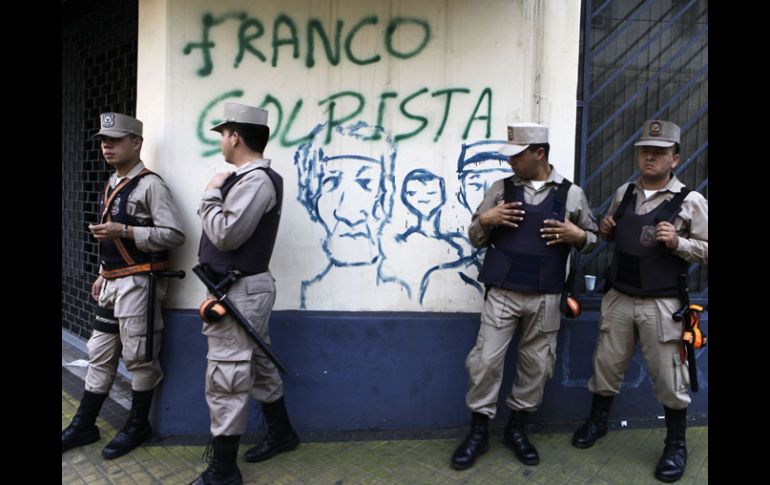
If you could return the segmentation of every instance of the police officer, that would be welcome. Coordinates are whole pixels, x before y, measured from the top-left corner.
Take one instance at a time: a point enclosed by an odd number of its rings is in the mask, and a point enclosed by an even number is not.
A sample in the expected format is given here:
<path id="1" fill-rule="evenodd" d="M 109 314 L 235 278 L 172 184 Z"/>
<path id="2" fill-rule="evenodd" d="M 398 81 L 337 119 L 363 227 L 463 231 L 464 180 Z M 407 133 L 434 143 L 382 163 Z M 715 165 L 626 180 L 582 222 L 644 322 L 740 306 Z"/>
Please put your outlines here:
<path id="1" fill-rule="evenodd" d="M 225 172 L 214 175 L 207 186 L 198 210 L 203 225 L 198 259 L 212 281 L 220 282 L 229 270 L 237 270 L 240 276 L 227 291 L 228 298 L 250 322 L 262 338 L 269 343 L 268 321 L 275 299 L 275 283 L 269 265 L 277 234 L 282 207 L 283 185 L 281 176 L 270 167 L 272 161 L 262 157 L 269 135 L 266 110 L 235 103 L 225 103 L 224 121 L 211 129 L 221 134 L 220 147 L 225 160 L 236 167 L 235 172 Z M 295 449 L 300 441 L 289 420 L 283 396 L 283 384 L 278 370 L 228 314 L 219 321 L 203 324 L 203 333 L 208 337 L 208 346 L 205 394 L 210 413 L 213 455 L 209 466 L 195 483 L 242 483 L 241 475 L 236 463 L 239 440 L 246 427 L 249 396 L 260 403 L 268 425 L 268 431 L 263 443 L 245 452 L 247 462 L 264 461 L 277 453 Z"/>
<path id="2" fill-rule="evenodd" d="M 496 405 L 502 378 L 506 351 L 517 328 L 521 331 L 515 382 L 506 403 L 511 411 L 504 433 L 504 444 L 513 450 L 518 460 L 527 465 L 539 464 L 538 452 L 528 439 L 524 429 L 527 418 L 541 404 L 545 382 L 552 374 L 556 358 L 557 333 L 560 326 L 560 300 L 565 281 L 567 259 L 571 246 L 588 253 L 596 244 L 596 224 L 583 191 L 560 175 L 549 162 L 548 127 L 533 123 L 521 123 L 508 127 L 508 142 L 498 150 L 508 158 L 515 175 L 493 182 L 474 214 L 469 229 L 470 240 L 474 247 L 488 247 L 478 279 L 486 289 L 477 342 L 465 361 L 470 377 L 466 403 L 472 414 L 471 431 L 452 456 L 451 464 L 454 469 L 465 469 L 473 465 L 477 457 L 488 450 L 488 420 L 496 415 Z"/>
<path id="3" fill-rule="evenodd" d="M 185 240 L 179 212 L 166 185 L 159 175 L 145 168 L 140 156 L 143 141 L 142 122 L 133 117 L 117 113 L 102 113 L 100 119 L 102 129 L 91 138 L 99 140 L 105 160 L 115 171 L 110 177 L 99 200 L 99 224 L 88 227 L 99 244 L 101 271 L 92 286 L 92 296 L 98 303 L 92 334 L 88 342 L 89 361 L 84 394 L 77 412 L 71 423 L 62 433 L 62 451 L 100 440 L 95 421 L 113 383 L 121 354 L 128 370 L 132 372 L 132 406 L 127 423 L 101 453 L 105 459 L 112 459 L 126 454 L 151 437 L 152 432 L 148 418 L 154 390 L 164 377 L 158 357 L 161 344 L 162 323 L 160 305 L 166 294 L 166 280 L 159 280 L 155 286 L 154 341 L 152 356 L 145 355 L 148 326 L 148 294 L 150 287 L 148 271 L 168 269 L 168 250 L 181 245 Z"/>
<path id="4" fill-rule="evenodd" d="M 653 384 L 654 396 L 664 407 L 667 432 L 664 450 L 656 468 L 655 477 L 664 482 L 676 482 L 684 472 L 687 455 L 685 436 L 686 409 L 690 400 L 687 389 L 689 378 L 686 362 L 681 363 L 679 351 L 683 325 L 674 321 L 671 315 L 680 307 L 678 276 L 687 272 L 690 262 L 708 263 L 708 202 L 700 193 L 688 190 L 672 173 L 680 161 L 680 128 L 670 121 L 650 120 L 644 123 L 642 134 L 636 145 L 640 147 L 637 158 L 640 174 L 636 180 L 621 186 L 600 225 L 600 233 L 609 240 L 614 240 L 614 253 L 607 277 L 611 289 L 604 295 L 601 306 L 602 313 L 594 358 L 594 373 L 587 385 L 593 396 L 589 419 L 574 433 L 572 442 L 575 447 L 587 448 L 607 433 L 609 407 L 614 397 L 620 392 L 622 379 L 638 338 Z"/>

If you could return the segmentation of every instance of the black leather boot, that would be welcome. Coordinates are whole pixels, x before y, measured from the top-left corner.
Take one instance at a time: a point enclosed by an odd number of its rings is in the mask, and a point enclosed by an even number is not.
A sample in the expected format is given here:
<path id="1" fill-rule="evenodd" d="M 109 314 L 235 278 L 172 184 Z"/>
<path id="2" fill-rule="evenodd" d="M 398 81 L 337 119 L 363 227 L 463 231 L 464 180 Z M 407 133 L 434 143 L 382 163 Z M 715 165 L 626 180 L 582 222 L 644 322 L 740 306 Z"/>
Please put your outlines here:
<path id="1" fill-rule="evenodd" d="M 243 481 L 241 473 L 237 465 L 237 454 L 240 436 L 236 435 L 233 436 L 215 436 L 206 451 L 209 467 L 195 480 L 189 485 L 241 485 Z M 213 456 L 209 453 L 213 450 Z"/>
<path id="2" fill-rule="evenodd" d="M 153 390 L 147 391 L 132 391 L 132 405 L 127 423 L 118 433 L 114 439 L 102 450 L 102 456 L 106 459 L 113 459 L 126 454 L 134 449 L 152 437 L 152 430 L 149 421 L 149 413 L 152 401 Z"/>
<path id="3" fill-rule="evenodd" d="M 572 440 L 573 446 L 583 449 L 593 446 L 596 440 L 601 437 L 606 435 L 608 430 L 608 417 L 610 406 L 615 396 L 604 396 L 593 393 L 592 405 L 589 417 L 574 434 Z"/>
<path id="4" fill-rule="evenodd" d="M 539 456 L 535 447 L 529 442 L 524 429 L 528 412 L 512 410 L 509 419 L 504 429 L 504 444 L 514 452 L 518 460 L 524 464 L 529 465 L 535 465 L 539 464 Z"/>
<path id="5" fill-rule="evenodd" d="M 100 434 L 95 424 L 96 419 L 103 404 L 108 395 L 95 393 L 85 390 L 78 409 L 69 426 L 62 431 L 62 453 L 72 448 L 96 442 L 100 439 Z"/>
<path id="6" fill-rule="evenodd" d="M 667 431 L 664 451 L 656 467 L 655 476 L 658 480 L 668 483 L 676 482 L 681 478 L 685 470 L 687 458 L 687 452 L 685 436 L 686 420 L 686 408 L 675 410 L 664 406 Z"/>
<path id="7" fill-rule="evenodd" d="M 483 414 L 474 412 L 472 415 L 470 432 L 455 451 L 451 459 L 451 467 L 457 470 L 463 470 L 473 466 L 477 457 L 489 451 L 488 426 L 489 417 Z"/>
<path id="8" fill-rule="evenodd" d="M 253 463 L 266 460 L 279 453 L 294 450 L 300 442 L 299 437 L 291 425 L 285 405 L 285 401 L 282 396 L 281 398 L 271 403 L 262 403 L 262 408 L 268 428 L 267 433 L 262 443 L 246 451 L 244 457 L 245 461 Z"/>

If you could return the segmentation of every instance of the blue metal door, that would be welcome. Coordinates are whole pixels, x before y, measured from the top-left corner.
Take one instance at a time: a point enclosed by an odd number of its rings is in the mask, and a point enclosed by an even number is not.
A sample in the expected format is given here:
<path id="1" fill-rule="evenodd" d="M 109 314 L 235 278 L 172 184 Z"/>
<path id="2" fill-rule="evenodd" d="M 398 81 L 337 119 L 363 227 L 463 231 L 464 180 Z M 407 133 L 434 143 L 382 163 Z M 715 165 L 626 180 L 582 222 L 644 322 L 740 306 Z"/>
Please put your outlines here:
<path id="1" fill-rule="evenodd" d="M 639 138 L 644 120 L 657 118 L 671 120 L 682 128 L 681 162 L 674 173 L 684 184 L 708 197 L 708 13 L 707 0 L 584 0 L 579 88 L 576 181 L 586 192 L 597 220 L 605 215 L 615 190 L 622 184 L 636 178 L 638 174 L 633 143 Z M 585 299 L 589 307 L 597 306 L 611 254 L 608 243 L 601 243 L 596 252 L 580 258 L 578 280 L 582 282 L 584 273 L 597 275 L 597 291 Z M 708 272 L 706 266 L 693 265 L 690 272 L 693 301 L 704 301 L 708 295 Z"/>

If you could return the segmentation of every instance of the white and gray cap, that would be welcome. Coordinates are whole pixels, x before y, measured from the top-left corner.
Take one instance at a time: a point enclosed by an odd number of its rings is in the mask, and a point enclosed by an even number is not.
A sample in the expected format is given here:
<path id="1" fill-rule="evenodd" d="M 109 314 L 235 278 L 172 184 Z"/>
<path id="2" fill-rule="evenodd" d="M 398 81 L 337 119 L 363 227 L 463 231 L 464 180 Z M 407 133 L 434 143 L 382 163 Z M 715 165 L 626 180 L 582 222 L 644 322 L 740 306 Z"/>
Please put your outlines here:
<path id="1" fill-rule="evenodd" d="M 220 132 L 225 124 L 230 123 L 238 123 L 258 125 L 262 125 L 267 126 L 267 120 L 268 114 L 267 110 L 260 108 L 232 102 L 226 102 L 224 108 L 224 120 L 209 130 Z"/>
<path id="2" fill-rule="evenodd" d="M 508 157 L 515 156 L 533 144 L 539 144 L 548 143 L 548 127 L 543 125 L 529 122 L 511 124 L 507 128 L 508 139 L 507 143 L 498 148 L 498 152 Z"/>

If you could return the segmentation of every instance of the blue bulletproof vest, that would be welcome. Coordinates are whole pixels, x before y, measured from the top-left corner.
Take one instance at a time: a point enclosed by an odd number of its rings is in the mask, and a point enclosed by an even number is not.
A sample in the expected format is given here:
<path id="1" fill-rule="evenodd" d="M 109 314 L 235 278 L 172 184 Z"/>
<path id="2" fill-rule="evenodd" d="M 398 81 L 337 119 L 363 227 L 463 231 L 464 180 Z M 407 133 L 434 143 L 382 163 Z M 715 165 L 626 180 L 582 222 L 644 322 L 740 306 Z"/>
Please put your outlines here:
<path id="1" fill-rule="evenodd" d="M 689 263 L 669 250 L 664 243 L 654 241 L 654 228 L 660 220 L 672 222 L 681 209 L 682 202 L 689 190 L 683 187 L 681 192 L 669 200 L 661 204 L 648 214 L 640 215 L 635 213 L 634 194 L 635 186 L 632 182 L 628 187 L 621 203 L 613 216 L 616 223 L 614 231 L 614 249 L 612 261 L 608 270 L 607 279 L 612 287 L 630 296 L 655 297 L 679 297 L 678 284 L 678 275 L 688 272 Z M 652 245 L 646 247 L 641 240 Z M 644 227 L 648 228 L 645 235 Z"/>
<path id="2" fill-rule="evenodd" d="M 144 252 L 139 250 L 132 239 L 122 238 L 114 240 L 103 240 L 99 242 L 100 259 L 103 269 L 110 271 L 120 269 L 135 267 L 149 263 L 168 262 L 168 251 L 150 252 Z M 104 192 L 99 196 L 99 203 L 100 223 L 115 222 L 126 224 L 130 226 L 154 226 L 151 220 L 149 224 L 143 224 L 127 212 L 127 202 L 130 195 L 135 189 L 142 178 L 149 175 L 160 176 L 152 171 L 146 169 L 131 179 L 127 179 L 114 188 L 110 187 L 108 182 Z M 132 274 L 136 271 L 129 270 L 125 274 Z M 150 268 L 147 268 L 142 272 L 146 272 Z M 105 202 L 108 206 L 105 210 Z"/>
<path id="3" fill-rule="evenodd" d="M 505 289 L 527 293 L 561 293 L 564 287 L 566 272 L 566 262 L 571 248 L 570 244 L 558 244 L 548 247 L 540 232 L 545 219 L 564 220 L 567 193 L 572 183 L 564 179 L 557 189 L 552 189 L 546 198 L 538 205 L 527 204 L 524 200 L 524 190 L 522 186 L 514 186 L 512 178 L 504 179 L 504 202 L 518 201 L 522 202 L 521 209 L 525 210 L 524 220 L 518 224 L 518 228 L 498 227 L 493 230 L 490 237 L 490 245 L 487 250 L 481 270 L 477 278 L 480 282 Z"/>

